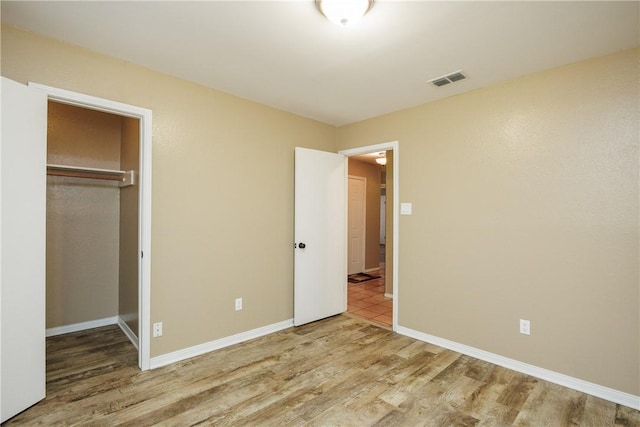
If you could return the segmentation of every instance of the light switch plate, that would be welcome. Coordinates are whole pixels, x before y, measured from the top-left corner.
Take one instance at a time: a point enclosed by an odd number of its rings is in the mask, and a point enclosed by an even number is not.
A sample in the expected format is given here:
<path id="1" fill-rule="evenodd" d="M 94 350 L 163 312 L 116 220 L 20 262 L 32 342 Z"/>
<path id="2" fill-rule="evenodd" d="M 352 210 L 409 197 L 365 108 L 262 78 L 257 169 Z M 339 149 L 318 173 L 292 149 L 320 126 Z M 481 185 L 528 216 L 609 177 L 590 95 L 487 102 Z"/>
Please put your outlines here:
<path id="1" fill-rule="evenodd" d="M 400 206 L 400 214 L 403 215 L 411 215 L 412 213 L 412 203 L 401 203 Z"/>

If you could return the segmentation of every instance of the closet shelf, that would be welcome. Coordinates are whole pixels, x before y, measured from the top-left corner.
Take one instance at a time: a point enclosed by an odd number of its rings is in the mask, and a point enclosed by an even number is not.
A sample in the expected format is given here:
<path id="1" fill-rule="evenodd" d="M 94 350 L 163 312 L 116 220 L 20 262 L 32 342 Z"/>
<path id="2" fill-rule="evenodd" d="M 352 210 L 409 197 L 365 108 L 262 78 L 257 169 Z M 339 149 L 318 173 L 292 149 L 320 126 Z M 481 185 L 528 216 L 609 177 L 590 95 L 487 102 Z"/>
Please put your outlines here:
<path id="1" fill-rule="evenodd" d="M 53 164 L 47 164 L 47 175 L 80 178 L 116 181 L 120 183 L 120 187 L 130 186 L 135 184 L 135 172 L 132 170 L 127 171 L 95 168 L 72 166 Z"/>

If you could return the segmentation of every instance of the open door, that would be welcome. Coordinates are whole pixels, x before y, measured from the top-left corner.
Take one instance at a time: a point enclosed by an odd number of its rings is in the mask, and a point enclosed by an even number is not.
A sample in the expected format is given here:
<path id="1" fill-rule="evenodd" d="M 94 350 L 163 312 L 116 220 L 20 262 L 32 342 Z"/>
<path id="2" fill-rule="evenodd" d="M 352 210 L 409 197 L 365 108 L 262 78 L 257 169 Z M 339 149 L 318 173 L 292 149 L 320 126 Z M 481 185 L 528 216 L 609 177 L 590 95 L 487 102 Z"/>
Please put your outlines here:
<path id="1" fill-rule="evenodd" d="M 0 194 L 1 198 L 0 231 L 0 296 L 1 300 L 0 403 L 0 416 L 2 423 L 45 397 L 45 258 L 47 97 L 45 93 L 2 77 L 1 84 Z"/>
<path id="2" fill-rule="evenodd" d="M 344 312 L 346 308 L 346 181 L 346 157 L 340 154 L 295 147 L 295 210 L 294 289 L 294 325 L 298 326 Z"/>

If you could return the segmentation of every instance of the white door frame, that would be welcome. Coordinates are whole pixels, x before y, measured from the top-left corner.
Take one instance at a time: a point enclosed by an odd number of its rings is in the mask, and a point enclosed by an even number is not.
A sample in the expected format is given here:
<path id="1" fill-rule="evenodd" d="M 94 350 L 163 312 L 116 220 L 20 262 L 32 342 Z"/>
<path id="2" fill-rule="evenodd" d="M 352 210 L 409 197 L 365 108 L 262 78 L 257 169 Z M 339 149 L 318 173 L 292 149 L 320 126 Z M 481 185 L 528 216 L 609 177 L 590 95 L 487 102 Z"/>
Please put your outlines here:
<path id="1" fill-rule="evenodd" d="M 367 202 L 366 198 L 367 188 L 367 178 L 353 175 L 348 175 L 348 179 L 358 180 L 363 182 L 363 192 L 362 221 L 362 240 L 360 245 L 360 249 L 362 261 L 362 269 L 356 273 L 365 272 L 366 264 L 366 226 Z M 347 206 L 348 211 L 347 222 L 347 233 L 349 237 L 350 227 L 348 220 L 350 209 L 349 185 L 347 185 L 347 195 L 348 199 Z M 348 241 L 347 249 L 347 253 L 350 254 L 349 249 L 351 245 L 351 241 Z M 350 261 L 347 262 L 347 270 L 349 274 Z"/>
<path id="2" fill-rule="evenodd" d="M 377 144 L 338 151 L 346 157 L 357 155 L 389 150 L 393 150 L 393 245 L 393 251 L 392 255 L 393 265 L 393 272 L 392 276 L 393 284 L 393 312 L 392 329 L 395 331 L 398 325 L 398 315 L 399 283 L 398 279 L 399 273 L 398 263 L 399 243 L 399 208 L 400 204 L 399 189 L 399 145 L 398 141 Z"/>
<path id="3" fill-rule="evenodd" d="M 148 109 L 44 85 L 36 83 L 29 82 L 29 86 L 44 91 L 47 95 L 49 100 L 80 107 L 140 119 L 140 173 L 139 216 L 139 231 L 138 240 L 141 256 L 138 268 L 138 364 L 141 370 L 150 370 L 150 283 L 151 261 L 151 174 L 152 159 L 151 155 L 152 143 L 152 111 Z"/>

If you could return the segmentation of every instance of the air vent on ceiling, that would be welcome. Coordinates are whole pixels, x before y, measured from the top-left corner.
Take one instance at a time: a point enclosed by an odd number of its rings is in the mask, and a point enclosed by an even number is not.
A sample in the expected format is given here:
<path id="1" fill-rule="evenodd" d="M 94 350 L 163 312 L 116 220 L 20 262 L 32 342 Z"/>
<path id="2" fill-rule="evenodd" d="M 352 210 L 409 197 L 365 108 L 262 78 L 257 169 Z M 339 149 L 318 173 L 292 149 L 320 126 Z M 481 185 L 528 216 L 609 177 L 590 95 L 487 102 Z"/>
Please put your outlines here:
<path id="1" fill-rule="evenodd" d="M 452 82 L 448 79 L 444 78 L 440 78 L 438 79 L 430 81 L 435 85 L 438 86 L 443 86 Z"/>
<path id="2" fill-rule="evenodd" d="M 446 85 L 466 78 L 466 76 L 462 73 L 462 69 L 458 71 L 454 72 L 444 76 L 439 77 L 429 80 L 429 82 L 438 87 Z"/>

